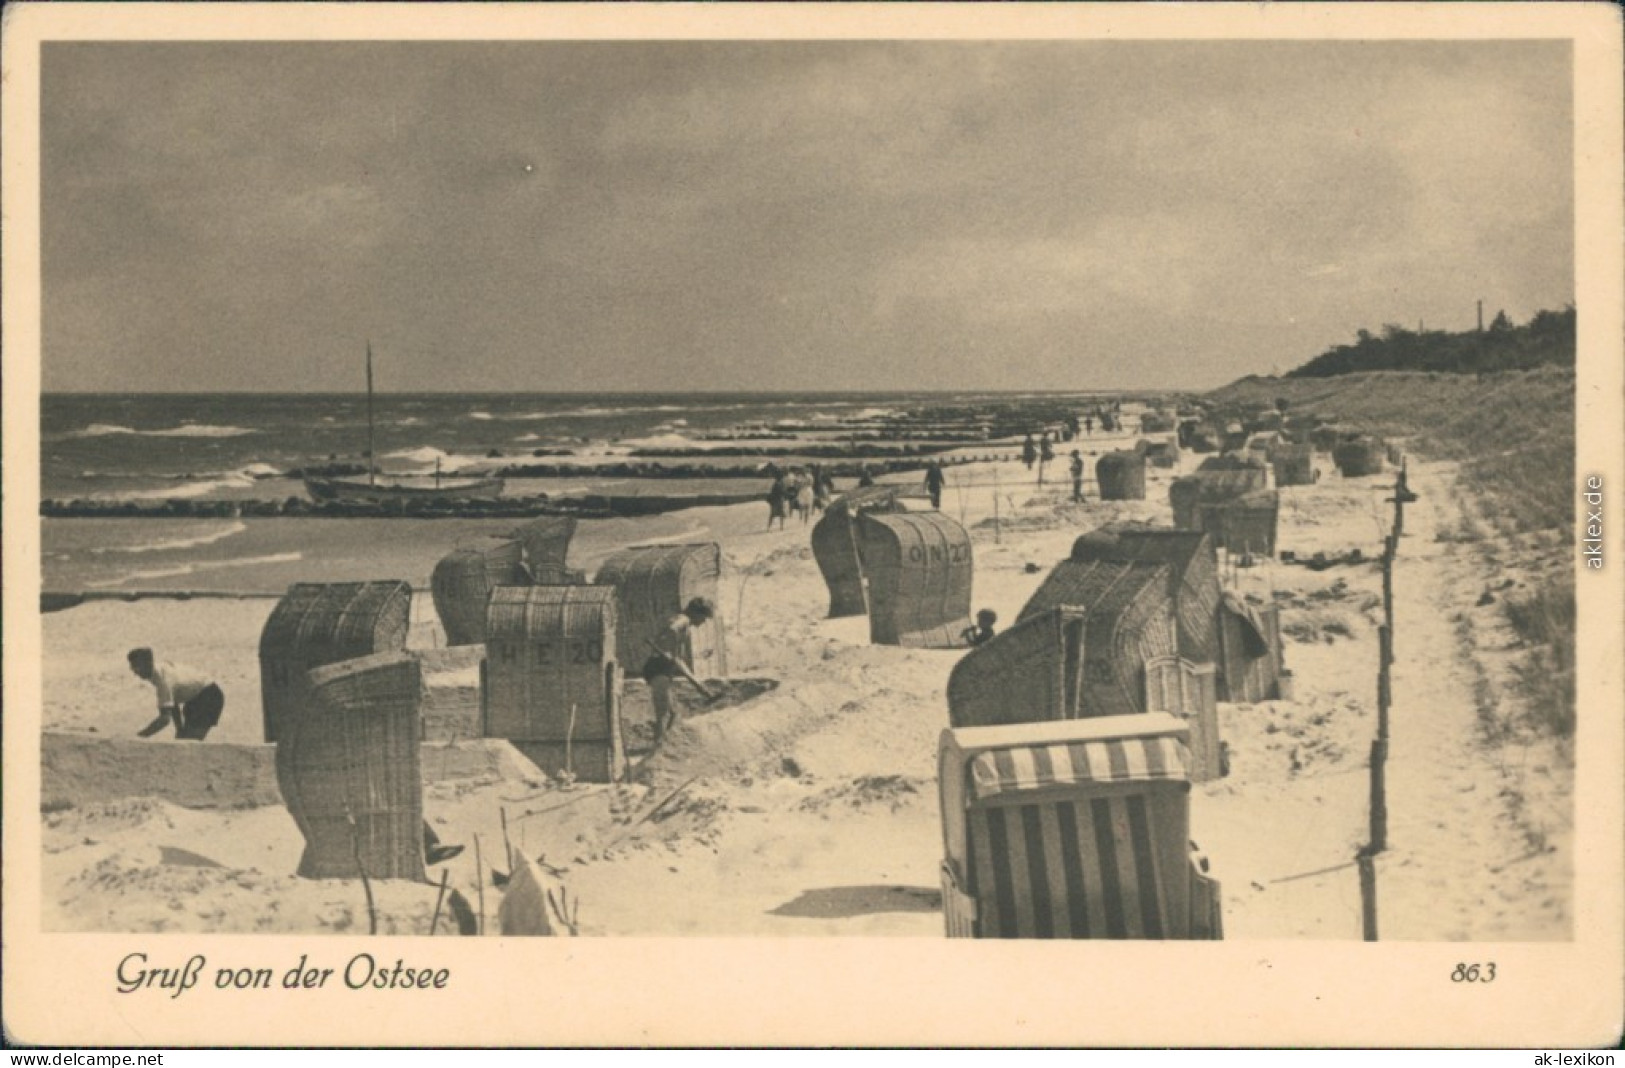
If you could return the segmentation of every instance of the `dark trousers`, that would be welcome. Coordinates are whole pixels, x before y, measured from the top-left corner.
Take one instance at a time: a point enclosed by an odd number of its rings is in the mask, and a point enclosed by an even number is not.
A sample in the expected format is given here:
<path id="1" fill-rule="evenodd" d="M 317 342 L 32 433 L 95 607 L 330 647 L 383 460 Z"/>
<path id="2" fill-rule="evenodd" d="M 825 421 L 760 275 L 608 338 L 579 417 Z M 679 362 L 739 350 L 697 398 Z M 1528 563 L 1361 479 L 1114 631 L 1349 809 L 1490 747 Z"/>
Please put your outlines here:
<path id="1" fill-rule="evenodd" d="M 224 694 L 216 684 L 210 684 L 195 697 L 181 705 L 179 709 L 179 722 L 177 726 L 177 739 L 203 741 L 209 731 L 217 725 L 223 711 Z"/>

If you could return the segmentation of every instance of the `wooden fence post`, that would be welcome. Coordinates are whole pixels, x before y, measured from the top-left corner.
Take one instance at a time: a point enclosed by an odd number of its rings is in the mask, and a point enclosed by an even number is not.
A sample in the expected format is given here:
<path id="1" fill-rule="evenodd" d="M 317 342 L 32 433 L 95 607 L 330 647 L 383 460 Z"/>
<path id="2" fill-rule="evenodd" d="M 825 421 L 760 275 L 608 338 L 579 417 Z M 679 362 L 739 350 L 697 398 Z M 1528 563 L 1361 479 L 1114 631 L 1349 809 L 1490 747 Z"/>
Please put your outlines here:
<path id="1" fill-rule="evenodd" d="M 1374 740 L 1370 752 L 1370 834 L 1368 850 L 1372 855 L 1386 850 L 1387 813 L 1385 785 L 1385 766 L 1387 754 L 1387 740 Z"/>
<path id="2" fill-rule="evenodd" d="M 1394 629 L 1394 607 L 1393 566 L 1397 548 L 1397 536 L 1389 534 L 1385 540 L 1385 547 L 1382 562 L 1382 582 L 1384 621 L 1389 632 L 1391 646 Z"/>
<path id="3" fill-rule="evenodd" d="M 1357 855 L 1362 909 L 1362 929 L 1364 941 L 1373 942 L 1378 941 L 1378 918 L 1374 858 L 1368 851 L 1363 850 Z"/>
<path id="4" fill-rule="evenodd" d="M 1377 695 L 1378 719 L 1377 738 L 1386 744 L 1389 737 L 1389 713 L 1392 696 L 1390 668 L 1392 661 L 1391 633 L 1386 625 L 1380 625 L 1379 630 L 1379 669 Z"/>

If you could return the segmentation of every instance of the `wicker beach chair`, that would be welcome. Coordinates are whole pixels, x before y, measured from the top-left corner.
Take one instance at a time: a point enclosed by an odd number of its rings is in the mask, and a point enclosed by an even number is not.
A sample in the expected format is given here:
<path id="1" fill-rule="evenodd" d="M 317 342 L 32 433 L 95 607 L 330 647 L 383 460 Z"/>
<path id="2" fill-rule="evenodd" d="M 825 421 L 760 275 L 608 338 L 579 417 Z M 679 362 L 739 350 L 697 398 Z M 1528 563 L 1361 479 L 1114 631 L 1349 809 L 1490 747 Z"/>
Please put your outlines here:
<path id="1" fill-rule="evenodd" d="M 706 597 L 718 610 L 709 624 L 692 630 L 689 649 L 683 651 L 699 678 L 722 678 L 727 677 L 726 630 L 718 594 L 722 550 L 716 542 L 678 545 L 635 546 L 613 554 L 602 563 L 595 577 L 595 585 L 615 587 L 616 595 L 616 647 L 629 663 L 641 664 L 649 652 L 649 643 L 656 640 L 668 624 L 694 597 Z"/>
<path id="2" fill-rule="evenodd" d="M 618 663 L 616 591 L 601 585 L 497 587 L 488 604 L 486 658 L 482 663 L 482 718 L 485 736 L 508 740 L 551 776 L 565 774 L 582 781 L 611 782 L 624 778 L 626 767 L 620 711 L 621 668 Z"/>
<path id="3" fill-rule="evenodd" d="M 1248 604 L 1235 595 L 1227 593 L 1223 598 L 1218 618 L 1220 647 L 1218 693 L 1220 700 L 1238 703 L 1251 703 L 1279 698 L 1279 680 L 1283 665 L 1283 650 L 1280 633 L 1279 608 L 1275 605 L 1256 606 Z"/>
<path id="4" fill-rule="evenodd" d="M 1146 452 L 1137 451 L 1117 451 L 1104 454 L 1096 462 L 1096 476 L 1100 500 L 1144 500 L 1146 495 Z"/>
<path id="5" fill-rule="evenodd" d="M 308 689 L 308 672 L 313 668 L 404 647 L 410 624 L 411 588 L 403 581 L 379 581 L 329 584 L 294 584 L 276 605 L 263 628 L 259 647 L 264 738 L 269 742 L 277 742 L 280 722 L 302 709 Z"/>
<path id="6" fill-rule="evenodd" d="M 1077 714 L 1086 717 L 1131 714 L 1145 711 L 1144 672 L 1147 661 L 1177 653 L 1177 640 L 1170 587 L 1173 580 L 1170 566 L 1155 561 L 1092 560 L 1087 562 L 1069 561 L 1059 562 L 1019 613 L 1018 623 L 1061 608 L 1080 614 L 1085 621 L 1080 656 L 1080 694 L 1076 702 Z"/>
<path id="7" fill-rule="evenodd" d="M 863 513 L 896 513 L 904 510 L 898 498 L 899 486 L 872 486 L 850 491 L 833 501 L 813 526 L 810 537 L 813 555 L 828 588 L 830 597 L 829 618 L 839 618 L 866 614 L 868 610 L 866 586 L 861 556 L 861 539 L 857 519 Z"/>
<path id="8" fill-rule="evenodd" d="M 1220 888 L 1189 843 L 1189 777 L 1185 727 L 1171 715 L 1153 714 L 1048 723 L 945 730 L 939 742 L 939 779 L 945 855 L 942 872 L 945 919 L 948 937 L 1104 939 L 1214 939 L 1222 937 Z"/>
<path id="9" fill-rule="evenodd" d="M 1276 446 L 1270 455 L 1276 488 L 1314 484 L 1313 447 L 1307 444 L 1282 444 Z"/>
<path id="10" fill-rule="evenodd" d="M 305 702 L 298 713 L 283 720 L 276 748 L 276 770 L 282 798 L 307 843 L 297 873 L 307 878 L 425 879 L 420 742 L 421 673 L 417 659 L 397 650 L 312 669 Z"/>
<path id="11" fill-rule="evenodd" d="M 949 648 L 965 644 L 962 636 L 970 621 L 973 556 L 969 531 L 940 511 L 865 515 L 860 518 L 861 556 L 868 580 L 870 636 L 874 644 L 935 648 Z"/>
<path id="12" fill-rule="evenodd" d="M 480 644 L 485 640 L 486 608 L 492 590 L 498 587 L 528 584 L 529 577 L 524 566 L 524 545 L 520 541 L 491 539 L 477 546 L 458 548 L 440 560 L 431 575 L 431 595 L 449 646 Z"/>

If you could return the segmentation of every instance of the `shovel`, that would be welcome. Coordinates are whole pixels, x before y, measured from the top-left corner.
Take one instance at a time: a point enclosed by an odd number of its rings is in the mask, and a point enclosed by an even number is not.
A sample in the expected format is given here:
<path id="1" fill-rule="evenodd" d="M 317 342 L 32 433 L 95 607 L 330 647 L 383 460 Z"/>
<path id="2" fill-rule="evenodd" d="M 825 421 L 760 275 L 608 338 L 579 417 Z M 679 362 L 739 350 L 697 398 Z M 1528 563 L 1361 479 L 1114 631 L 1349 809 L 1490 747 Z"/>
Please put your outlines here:
<path id="1" fill-rule="evenodd" d="M 646 640 L 646 644 L 653 652 L 669 661 L 677 670 L 702 696 L 707 704 L 714 704 L 726 695 L 722 693 L 714 693 L 685 666 L 680 658 L 673 656 L 662 651 L 650 640 Z"/>

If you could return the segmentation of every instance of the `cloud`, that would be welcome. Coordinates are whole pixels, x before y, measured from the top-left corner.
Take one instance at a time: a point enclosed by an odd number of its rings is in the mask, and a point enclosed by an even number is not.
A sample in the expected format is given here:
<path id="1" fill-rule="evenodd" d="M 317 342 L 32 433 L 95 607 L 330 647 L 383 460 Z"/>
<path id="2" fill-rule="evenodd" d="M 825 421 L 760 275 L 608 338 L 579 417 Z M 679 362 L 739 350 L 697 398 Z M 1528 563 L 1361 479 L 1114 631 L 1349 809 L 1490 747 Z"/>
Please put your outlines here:
<path id="1" fill-rule="evenodd" d="M 44 63 L 46 380 L 48 388 L 348 387 L 352 376 L 331 358 L 368 334 L 389 344 L 397 388 L 442 388 L 448 364 L 467 388 L 854 388 L 973 385 L 1076 386 L 1078 337 L 1089 337 L 1096 371 L 1155 380 L 1295 364 L 1362 327 L 1420 317 L 1443 325 L 1480 295 L 1518 317 L 1573 298 L 1569 54 L 1554 42 L 641 42 L 52 45 Z M 1001 361 L 1018 361 L 1024 381 L 1001 377 Z"/>

